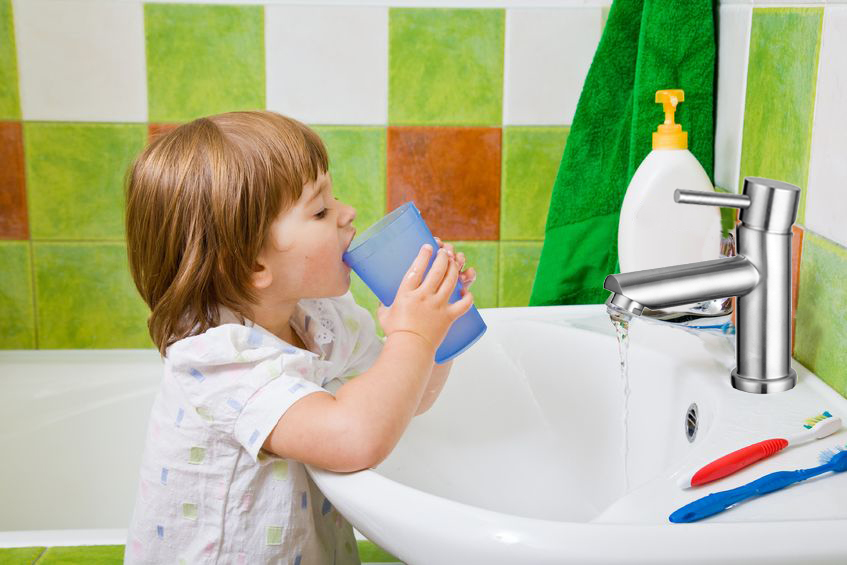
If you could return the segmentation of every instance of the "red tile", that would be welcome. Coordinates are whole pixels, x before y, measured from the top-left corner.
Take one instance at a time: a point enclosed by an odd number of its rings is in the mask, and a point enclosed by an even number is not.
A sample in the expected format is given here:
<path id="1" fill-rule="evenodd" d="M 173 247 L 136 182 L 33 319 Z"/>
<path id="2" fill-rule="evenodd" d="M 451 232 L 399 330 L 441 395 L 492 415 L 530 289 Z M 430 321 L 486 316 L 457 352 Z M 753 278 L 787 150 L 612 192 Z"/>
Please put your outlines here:
<path id="1" fill-rule="evenodd" d="M 387 135 L 387 212 L 410 200 L 414 201 L 433 234 L 445 240 L 498 240 L 500 215 L 501 129 L 481 127 L 389 127 Z"/>
<path id="2" fill-rule="evenodd" d="M 28 239 L 29 235 L 25 183 L 22 127 L 20 122 L 0 122 L 0 239 Z"/>
<path id="3" fill-rule="evenodd" d="M 799 291 L 799 284 L 800 262 L 801 261 L 804 230 L 795 224 L 793 227 L 792 250 L 792 343 L 791 348 L 793 356 L 794 337 L 796 322 L 796 314 Z"/>

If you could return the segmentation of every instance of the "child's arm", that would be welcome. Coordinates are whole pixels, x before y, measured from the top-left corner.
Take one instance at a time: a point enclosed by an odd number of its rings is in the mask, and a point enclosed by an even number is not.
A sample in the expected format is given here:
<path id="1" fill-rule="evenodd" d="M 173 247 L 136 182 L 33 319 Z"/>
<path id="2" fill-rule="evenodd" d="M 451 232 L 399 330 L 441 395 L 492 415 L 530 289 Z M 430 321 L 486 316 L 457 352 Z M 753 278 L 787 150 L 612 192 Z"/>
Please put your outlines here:
<path id="1" fill-rule="evenodd" d="M 449 297 L 458 280 L 459 266 L 444 253 L 439 253 L 423 282 L 421 280 L 431 252 L 426 245 L 422 250 L 401 286 L 391 310 L 381 322 L 388 336 L 381 353 L 372 367 L 341 387 L 334 397 L 327 393 L 313 393 L 302 398 L 287 409 L 264 443 L 263 448 L 280 456 L 334 471 L 347 472 L 376 466 L 391 452 L 420 405 L 433 372 L 435 343 L 440 343 L 452 323 L 471 308 L 474 299 L 469 292 L 458 301 L 450 305 Z"/>
<path id="2" fill-rule="evenodd" d="M 422 414 L 431 408 L 443 388 L 451 369 L 453 361 L 442 364 L 434 364 L 422 399 L 416 411 L 415 416 Z"/>
<path id="3" fill-rule="evenodd" d="M 427 411 L 434 403 L 443 388 L 452 366 L 452 360 L 444 364 L 435 364 L 428 383 L 426 389 L 424 396 L 415 414 L 417 416 Z M 476 277 L 476 273 L 475 269 L 471 268 L 464 270 L 465 262 L 465 257 L 463 253 L 456 253 L 453 245 L 449 243 L 444 243 L 440 238 L 434 237 L 440 248 L 445 248 L 449 256 L 456 258 L 460 272 L 458 277 L 463 286 L 462 295 L 464 295 L 467 290 L 474 281 Z"/>
<path id="4" fill-rule="evenodd" d="M 391 452 L 419 406 L 432 371 L 435 349 L 417 334 L 400 331 L 387 338 L 381 355 L 370 369 L 344 384 L 333 398 L 331 394 L 313 393 L 299 400 L 286 411 L 265 442 L 263 448 L 282 457 L 293 459 L 337 472 L 350 472 L 376 466 Z"/>

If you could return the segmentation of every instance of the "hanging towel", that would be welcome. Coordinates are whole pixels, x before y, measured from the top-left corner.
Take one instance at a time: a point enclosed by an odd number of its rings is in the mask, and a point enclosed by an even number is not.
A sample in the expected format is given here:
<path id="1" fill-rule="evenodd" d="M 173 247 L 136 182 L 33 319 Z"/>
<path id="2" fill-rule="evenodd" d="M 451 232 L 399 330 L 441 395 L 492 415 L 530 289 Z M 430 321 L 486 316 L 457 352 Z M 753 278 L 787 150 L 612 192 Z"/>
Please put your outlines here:
<path id="1" fill-rule="evenodd" d="M 686 102 L 679 107 L 677 120 L 688 133 L 689 149 L 713 179 L 714 86 L 716 70 L 715 8 L 712 0 L 615 0 L 611 7 L 603 34 L 583 87 L 553 189 L 545 231 L 545 238 L 529 305 L 580 304 L 603 303 L 609 295 L 602 287 L 606 275 L 617 272 L 617 242 L 619 214 L 626 188 L 636 169 L 652 148 L 651 134 L 664 118 L 661 105 L 655 103 L 655 91 L 662 89 L 684 89 Z"/>

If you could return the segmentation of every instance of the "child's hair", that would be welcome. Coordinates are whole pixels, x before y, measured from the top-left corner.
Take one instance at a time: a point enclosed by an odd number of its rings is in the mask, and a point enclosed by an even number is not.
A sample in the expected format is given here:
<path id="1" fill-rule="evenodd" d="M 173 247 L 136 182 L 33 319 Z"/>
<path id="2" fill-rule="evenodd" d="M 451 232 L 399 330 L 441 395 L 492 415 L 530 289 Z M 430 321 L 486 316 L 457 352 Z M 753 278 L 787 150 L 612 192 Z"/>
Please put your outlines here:
<path id="1" fill-rule="evenodd" d="M 250 283 L 256 260 L 275 217 L 298 201 L 304 184 L 315 181 L 320 174 L 328 171 L 328 155 L 320 137 L 303 123 L 270 111 L 246 111 L 214 115 L 186 123 L 152 141 L 131 165 L 126 174 L 126 234 L 130 269 L 136 287 L 151 310 L 148 325 L 151 338 L 163 356 L 168 346 L 187 336 L 201 333 L 219 323 L 218 305 L 226 306 L 241 314 L 248 314 L 256 299 Z"/>

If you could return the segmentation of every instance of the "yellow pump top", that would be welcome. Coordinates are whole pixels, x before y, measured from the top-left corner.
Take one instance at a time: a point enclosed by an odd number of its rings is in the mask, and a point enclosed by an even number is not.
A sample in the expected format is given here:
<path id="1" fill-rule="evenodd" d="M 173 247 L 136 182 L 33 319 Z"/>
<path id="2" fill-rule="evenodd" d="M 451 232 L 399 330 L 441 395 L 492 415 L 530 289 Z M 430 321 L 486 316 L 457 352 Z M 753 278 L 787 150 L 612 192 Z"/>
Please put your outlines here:
<path id="1" fill-rule="evenodd" d="M 683 131 L 680 124 L 675 123 L 674 118 L 674 114 L 678 103 L 684 101 L 684 90 L 658 90 L 656 93 L 655 102 L 663 104 L 663 108 L 665 113 L 665 119 L 664 123 L 659 125 L 657 129 L 652 135 L 652 145 L 653 149 L 687 149 L 688 145 L 687 140 L 687 132 Z"/>

